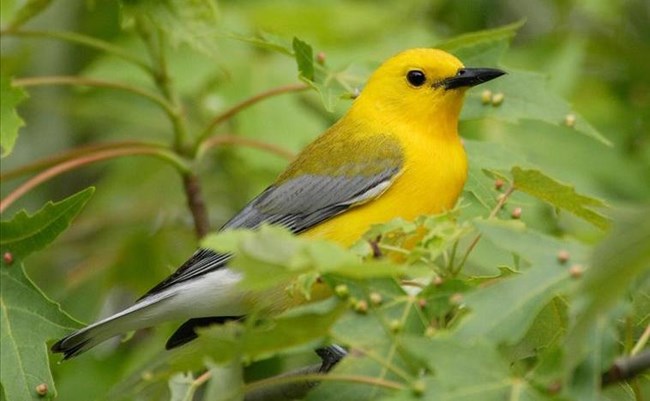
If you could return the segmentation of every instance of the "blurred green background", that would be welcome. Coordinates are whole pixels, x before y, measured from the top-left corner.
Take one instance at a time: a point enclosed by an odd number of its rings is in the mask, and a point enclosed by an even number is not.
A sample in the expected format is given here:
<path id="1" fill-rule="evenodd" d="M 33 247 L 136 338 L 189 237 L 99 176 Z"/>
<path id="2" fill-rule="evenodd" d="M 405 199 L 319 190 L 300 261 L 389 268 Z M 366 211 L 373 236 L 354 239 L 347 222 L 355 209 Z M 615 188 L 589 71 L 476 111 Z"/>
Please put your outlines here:
<path id="1" fill-rule="evenodd" d="M 555 177 L 617 206 L 650 201 L 650 2 L 646 0 L 613 1 L 601 0 L 423 1 L 218 1 L 219 30 L 248 36 L 265 31 L 288 42 L 297 36 L 325 54 L 327 66 L 348 71 L 359 84 L 382 60 L 405 48 L 430 46 L 456 35 L 526 19 L 501 65 L 504 69 L 537 71 L 548 75 L 548 87 L 563 97 L 614 145 L 609 147 L 580 135 L 531 120 L 513 124 L 487 120 L 461 122 L 460 131 L 464 137 L 500 141 L 538 164 Z M 129 303 L 181 264 L 197 245 L 179 177 L 167 164 L 148 157 L 129 157 L 109 160 L 59 176 L 26 195 L 7 214 L 23 208 L 34 211 L 49 199 L 60 199 L 90 185 L 98 187 L 95 196 L 75 223 L 49 250 L 34 255 L 27 263 L 28 273 L 43 290 L 76 318 L 87 321 Z M 2 172 L 84 144 L 138 139 L 171 143 L 171 126 L 161 111 L 142 98 L 118 91 L 61 86 L 29 88 L 30 98 L 18 109 L 27 124 L 21 131 L 13 154 L 2 161 Z M 239 101 L 276 86 L 298 82 L 294 59 L 223 35 L 215 41 L 212 56 L 180 44 L 168 53 L 172 79 L 185 104 L 191 129 L 196 131 L 211 117 Z M 152 86 L 142 73 L 127 63 L 90 49 L 48 39 L 2 37 L 2 73 L 16 78 L 46 75 L 79 75 Z M 292 152 L 298 151 L 348 108 L 349 100 L 338 101 L 334 113 L 325 112 L 318 95 L 312 91 L 274 97 L 245 110 L 220 128 L 218 132 L 263 140 Z M 197 166 L 213 229 L 218 227 L 274 179 L 288 161 L 283 157 L 252 149 L 224 145 Z M 54 1 L 43 13 L 25 25 L 28 29 L 76 31 L 105 40 L 144 56 L 144 48 L 131 31 L 122 29 L 120 5 L 111 1 Z M 154 332 L 155 341 L 131 341 L 116 351 L 56 367 L 60 399 L 82 399 L 84 387 L 94 393 L 110 387 L 119 375 L 159 351 L 172 326 Z M 563 229 L 589 238 L 593 233 L 571 219 Z M 20 2 L 2 0 L 3 25 Z M 91 384 L 68 372 L 82 368 L 98 379 Z M 558 230 L 539 213 L 531 224 Z M 13 179 L 2 184 L 3 197 L 21 181 Z"/>

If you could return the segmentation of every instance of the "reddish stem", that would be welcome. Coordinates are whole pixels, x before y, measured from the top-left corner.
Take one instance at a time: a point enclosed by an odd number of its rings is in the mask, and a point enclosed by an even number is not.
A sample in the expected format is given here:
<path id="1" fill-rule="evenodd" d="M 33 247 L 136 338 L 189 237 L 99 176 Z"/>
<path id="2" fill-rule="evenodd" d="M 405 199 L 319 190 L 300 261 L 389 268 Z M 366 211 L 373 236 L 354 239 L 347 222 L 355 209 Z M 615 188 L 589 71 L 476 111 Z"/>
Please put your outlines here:
<path id="1" fill-rule="evenodd" d="M 8 207 L 25 194 L 42 183 L 58 175 L 85 165 L 108 159 L 124 156 L 142 154 L 154 155 L 159 157 L 162 156 L 161 150 L 157 148 L 147 147 L 133 147 L 131 148 L 121 148 L 102 151 L 86 156 L 67 161 L 56 165 L 38 174 L 25 182 L 0 201 L 0 213 L 4 212 Z"/>

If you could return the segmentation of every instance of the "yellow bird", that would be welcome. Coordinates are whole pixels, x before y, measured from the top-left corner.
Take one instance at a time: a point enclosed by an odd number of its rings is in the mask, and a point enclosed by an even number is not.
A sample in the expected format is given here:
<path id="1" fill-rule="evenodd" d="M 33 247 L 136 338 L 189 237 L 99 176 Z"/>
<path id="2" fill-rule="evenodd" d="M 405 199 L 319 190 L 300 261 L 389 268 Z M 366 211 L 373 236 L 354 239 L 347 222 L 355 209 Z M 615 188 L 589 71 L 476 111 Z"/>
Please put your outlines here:
<path id="1" fill-rule="evenodd" d="M 399 217 L 410 219 L 423 215 L 439 213 L 452 208 L 457 200 L 467 177 L 467 159 L 456 128 L 466 89 L 503 75 L 503 71 L 491 68 L 467 68 L 455 57 L 441 50 L 422 48 L 404 51 L 389 59 L 374 72 L 361 93 L 344 116 L 302 151 L 274 183 L 254 199 L 220 229 L 255 228 L 263 223 L 283 225 L 295 233 L 333 240 L 345 246 L 351 245 L 372 225 Z M 191 258 L 129 308 L 68 335 L 52 346 L 52 352 L 63 353 L 65 359 L 73 357 L 114 336 L 167 321 L 189 319 L 172 336 L 167 343 L 168 350 L 196 338 L 195 327 L 244 316 L 250 311 L 247 297 L 237 285 L 241 274 L 226 267 L 231 256 L 200 248 Z"/>

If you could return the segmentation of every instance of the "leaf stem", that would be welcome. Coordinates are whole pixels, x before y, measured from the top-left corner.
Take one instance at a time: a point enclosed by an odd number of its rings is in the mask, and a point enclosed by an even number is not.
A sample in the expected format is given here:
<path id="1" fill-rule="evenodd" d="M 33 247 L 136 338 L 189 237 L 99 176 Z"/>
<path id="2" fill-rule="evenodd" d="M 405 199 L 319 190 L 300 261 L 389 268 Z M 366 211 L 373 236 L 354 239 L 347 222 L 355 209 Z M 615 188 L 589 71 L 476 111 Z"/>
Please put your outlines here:
<path id="1" fill-rule="evenodd" d="M 182 177 L 187 199 L 187 203 L 193 218 L 196 234 L 199 239 L 203 238 L 210 231 L 209 220 L 205 203 L 203 199 L 201 187 L 198 177 L 192 173 L 185 173 Z"/>
<path id="2" fill-rule="evenodd" d="M 0 201 L 0 213 L 4 212 L 8 207 L 25 194 L 40 184 L 53 178 L 63 173 L 80 167 L 89 164 L 104 160 L 123 156 L 136 155 L 149 155 L 157 157 L 168 162 L 181 171 L 187 171 L 187 167 L 183 161 L 175 154 L 157 147 L 149 146 L 136 146 L 113 149 L 102 150 L 89 155 L 65 161 L 59 164 L 53 166 L 30 179 L 21 185 Z"/>
<path id="3" fill-rule="evenodd" d="M 503 207 L 510 196 L 511 196 L 515 189 L 514 182 L 509 185 L 509 186 L 503 194 L 499 198 L 495 206 L 489 214 L 488 219 L 494 218 L 497 214 Z M 460 272 L 464 266 L 470 254 L 477 245 L 483 235 L 478 234 L 472 241 L 466 250 L 459 264 L 456 268 L 451 271 L 452 275 L 454 276 Z"/>
<path id="4" fill-rule="evenodd" d="M 87 145 L 75 148 L 57 155 L 49 156 L 28 164 L 0 174 L 0 182 L 11 180 L 27 174 L 32 173 L 62 162 L 102 150 L 115 149 L 129 147 L 143 146 L 156 147 L 162 149 L 166 149 L 165 145 L 157 143 L 141 141 L 120 141 L 122 142 L 103 143 L 99 143 Z"/>
<path id="5" fill-rule="evenodd" d="M 110 43 L 96 38 L 74 32 L 60 31 L 19 30 L 15 29 L 8 29 L 0 31 L 0 37 L 7 36 L 46 38 L 70 42 L 88 47 L 111 54 L 135 65 L 144 70 L 151 75 L 152 69 L 145 61 L 121 48 Z"/>
<path id="6" fill-rule="evenodd" d="M 404 385 L 400 383 L 379 378 L 357 375 L 335 374 L 330 373 L 326 374 L 309 374 L 286 376 L 278 376 L 253 382 L 245 385 L 245 393 L 256 391 L 262 388 L 291 383 L 310 382 L 335 381 L 363 384 L 382 387 L 387 389 L 398 390 L 404 389 Z"/>
<path id="7" fill-rule="evenodd" d="M 136 94 L 148 99 L 157 104 L 171 117 L 177 115 L 178 113 L 175 107 L 165 99 L 147 90 L 134 86 L 126 84 L 95 79 L 72 76 L 42 76 L 38 77 L 19 78 L 12 81 L 13 85 L 24 87 L 50 85 L 73 85 L 97 87 L 107 88 L 121 90 Z"/>
<path id="8" fill-rule="evenodd" d="M 650 325 L 647 325 L 644 331 L 641 336 L 637 342 L 634 346 L 630 353 L 631 357 L 637 354 L 645 347 L 647 343 L 650 338 Z"/>
<path id="9" fill-rule="evenodd" d="M 213 118 L 200 135 L 198 143 L 201 144 L 210 136 L 213 129 L 220 124 L 228 120 L 241 111 L 265 99 L 275 96 L 287 93 L 304 91 L 310 88 L 309 86 L 303 83 L 298 83 L 296 84 L 289 84 L 270 89 L 252 96 L 236 104 Z"/>
<path id="10" fill-rule="evenodd" d="M 252 139 L 230 134 L 223 134 L 208 138 L 202 143 L 197 151 L 197 159 L 200 160 L 209 149 L 224 145 L 235 145 L 257 149 L 270 153 L 275 154 L 288 160 L 292 160 L 296 155 L 292 152 L 274 144 Z"/>

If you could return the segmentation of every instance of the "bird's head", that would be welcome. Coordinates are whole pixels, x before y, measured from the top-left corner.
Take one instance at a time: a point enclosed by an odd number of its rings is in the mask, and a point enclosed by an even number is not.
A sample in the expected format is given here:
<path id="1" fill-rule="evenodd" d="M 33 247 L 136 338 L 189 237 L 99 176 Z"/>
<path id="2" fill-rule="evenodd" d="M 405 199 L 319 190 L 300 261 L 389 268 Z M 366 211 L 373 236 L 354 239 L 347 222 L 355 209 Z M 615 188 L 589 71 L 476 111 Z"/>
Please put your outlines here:
<path id="1" fill-rule="evenodd" d="M 372 75 L 355 103 L 355 108 L 373 112 L 390 119 L 403 119 L 413 124 L 419 121 L 429 124 L 444 119 L 452 123 L 456 122 L 462 106 L 463 96 L 468 88 L 491 80 L 506 73 L 495 68 L 466 68 L 456 57 L 442 50 L 426 48 L 418 48 L 401 52 L 384 62 Z"/>

